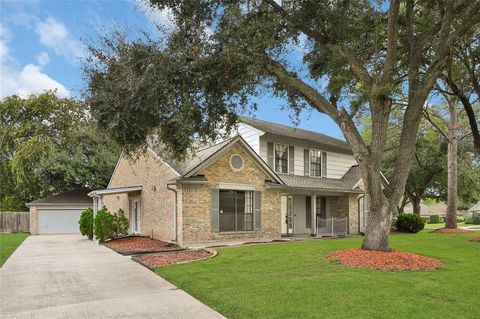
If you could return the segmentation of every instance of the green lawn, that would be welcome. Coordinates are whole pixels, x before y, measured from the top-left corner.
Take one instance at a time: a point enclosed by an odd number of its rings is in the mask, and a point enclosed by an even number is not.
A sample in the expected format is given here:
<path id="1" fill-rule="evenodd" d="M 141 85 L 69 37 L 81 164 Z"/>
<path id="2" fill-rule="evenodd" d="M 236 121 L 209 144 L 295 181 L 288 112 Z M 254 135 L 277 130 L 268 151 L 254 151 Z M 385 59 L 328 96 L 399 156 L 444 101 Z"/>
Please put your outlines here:
<path id="1" fill-rule="evenodd" d="M 29 235 L 25 233 L 0 233 L 0 268 L 4 264 L 9 257 L 26 238 Z"/>
<path id="2" fill-rule="evenodd" d="M 392 247 L 439 258 L 446 264 L 434 272 L 386 272 L 361 269 L 350 269 L 324 259 L 324 254 L 334 250 L 361 246 L 361 237 L 321 241 L 317 240 L 218 249 L 218 257 L 208 260 L 159 268 L 155 271 L 168 280 L 229 318 L 447 318 L 480 318 L 480 308 L 478 302 L 480 298 L 480 244 L 467 241 L 471 237 L 480 236 L 480 232 L 466 235 L 451 235 L 422 232 L 418 234 L 397 234 L 391 236 Z"/>
<path id="3" fill-rule="evenodd" d="M 442 228 L 445 227 L 445 223 L 444 222 L 442 223 L 435 223 L 433 224 L 425 223 L 425 228 L 432 229 Z M 464 223 L 466 222 L 459 222 L 458 224 L 457 222 L 457 227 L 458 227 L 471 226 L 469 225 Z"/>

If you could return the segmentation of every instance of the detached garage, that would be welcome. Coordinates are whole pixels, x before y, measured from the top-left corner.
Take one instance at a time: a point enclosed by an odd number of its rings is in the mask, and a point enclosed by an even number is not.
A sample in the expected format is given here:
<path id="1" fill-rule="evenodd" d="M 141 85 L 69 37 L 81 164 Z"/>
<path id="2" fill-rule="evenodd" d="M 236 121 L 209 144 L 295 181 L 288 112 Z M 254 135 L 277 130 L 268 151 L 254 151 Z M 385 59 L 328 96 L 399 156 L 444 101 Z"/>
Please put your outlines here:
<path id="1" fill-rule="evenodd" d="M 87 194 L 92 190 L 85 188 L 80 188 L 56 195 L 36 200 L 26 204 L 30 210 L 30 234 L 54 234 L 79 233 L 79 226 L 78 222 L 82 211 L 89 207 L 92 207 L 92 200 Z"/>

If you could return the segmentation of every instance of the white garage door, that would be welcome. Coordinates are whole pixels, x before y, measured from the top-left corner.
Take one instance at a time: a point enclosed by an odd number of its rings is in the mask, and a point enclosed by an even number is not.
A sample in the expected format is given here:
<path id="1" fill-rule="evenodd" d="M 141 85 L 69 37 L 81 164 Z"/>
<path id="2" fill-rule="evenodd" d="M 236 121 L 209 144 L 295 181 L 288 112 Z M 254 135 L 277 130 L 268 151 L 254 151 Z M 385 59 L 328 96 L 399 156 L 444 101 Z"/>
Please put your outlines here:
<path id="1" fill-rule="evenodd" d="M 38 214 L 38 234 L 47 234 L 70 233 L 79 233 L 79 226 L 78 222 L 83 209 L 39 209 Z"/>

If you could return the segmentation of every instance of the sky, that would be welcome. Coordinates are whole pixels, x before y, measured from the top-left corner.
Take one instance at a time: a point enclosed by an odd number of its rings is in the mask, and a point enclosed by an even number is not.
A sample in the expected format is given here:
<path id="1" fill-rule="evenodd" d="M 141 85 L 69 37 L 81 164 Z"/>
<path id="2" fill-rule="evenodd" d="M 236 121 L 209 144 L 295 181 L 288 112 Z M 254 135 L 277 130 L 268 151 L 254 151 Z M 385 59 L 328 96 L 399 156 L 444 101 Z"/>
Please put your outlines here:
<path id="1" fill-rule="evenodd" d="M 153 11 L 140 0 L 0 0 L 0 98 L 15 94 L 25 97 L 30 94 L 39 93 L 49 89 L 56 89 L 59 96 L 81 98 L 85 83 L 82 71 L 82 61 L 87 55 L 85 44 L 98 41 L 100 35 L 118 29 L 134 33 L 144 29 L 150 32 L 157 32 L 153 23 L 166 25 L 170 23 L 168 12 Z M 264 96 L 256 100 L 259 107 L 252 115 L 260 119 L 293 126 L 292 120 L 293 112 L 283 108 L 286 102 L 271 96 Z M 316 131 L 338 138 L 345 139 L 337 125 L 325 115 L 312 110 L 306 110 L 301 113 L 298 127 L 309 130 Z M 292 59 L 301 59 L 300 51 L 293 51 Z"/>

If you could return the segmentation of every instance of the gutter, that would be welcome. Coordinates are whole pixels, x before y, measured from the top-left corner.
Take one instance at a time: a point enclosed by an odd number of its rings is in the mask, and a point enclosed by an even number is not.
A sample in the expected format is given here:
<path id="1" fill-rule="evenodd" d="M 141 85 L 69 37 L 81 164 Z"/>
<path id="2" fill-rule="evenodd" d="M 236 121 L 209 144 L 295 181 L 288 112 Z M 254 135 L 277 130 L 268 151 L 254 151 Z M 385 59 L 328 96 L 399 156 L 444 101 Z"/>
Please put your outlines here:
<path id="1" fill-rule="evenodd" d="M 174 241 L 177 242 L 178 242 L 177 218 L 178 218 L 177 204 L 178 193 L 176 189 L 172 188 L 171 187 L 171 182 L 167 182 L 166 184 L 166 188 L 171 191 L 174 192 Z"/>

